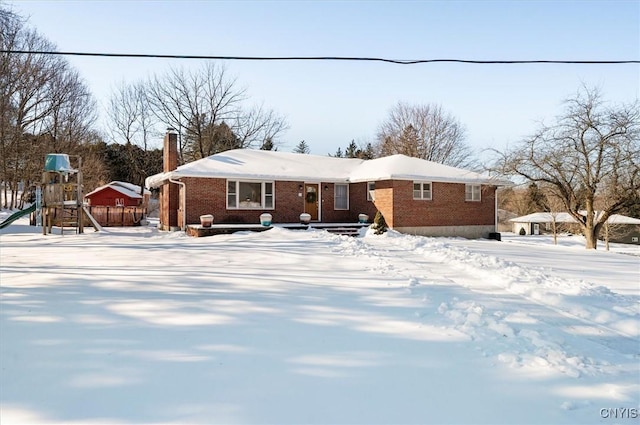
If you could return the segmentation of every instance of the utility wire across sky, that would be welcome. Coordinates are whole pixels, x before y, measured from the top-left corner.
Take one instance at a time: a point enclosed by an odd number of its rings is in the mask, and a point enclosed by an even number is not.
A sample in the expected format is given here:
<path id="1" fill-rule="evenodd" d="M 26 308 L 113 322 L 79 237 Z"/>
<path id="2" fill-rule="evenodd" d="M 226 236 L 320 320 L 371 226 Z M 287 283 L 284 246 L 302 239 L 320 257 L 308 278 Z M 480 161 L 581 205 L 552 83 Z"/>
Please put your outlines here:
<path id="1" fill-rule="evenodd" d="M 587 65 L 596 64 L 640 64 L 640 60 L 479 60 L 457 59 L 421 59 L 409 60 L 369 57 L 314 56 L 295 56 L 273 57 L 249 56 L 226 56 L 204 55 L 184 55 L 117 53 L 79 52 L 47 51 L 12 50 L 0 50 L 0 53 L 13 54 L 55 55 L 64 56 L 105 57 L 130 58 L 184 59 L 213 60 L 233 60 L 256 61 L 359 61 L 382 62 L 405 65 L 432 63 L 491 64 L 583 64 Z"/>

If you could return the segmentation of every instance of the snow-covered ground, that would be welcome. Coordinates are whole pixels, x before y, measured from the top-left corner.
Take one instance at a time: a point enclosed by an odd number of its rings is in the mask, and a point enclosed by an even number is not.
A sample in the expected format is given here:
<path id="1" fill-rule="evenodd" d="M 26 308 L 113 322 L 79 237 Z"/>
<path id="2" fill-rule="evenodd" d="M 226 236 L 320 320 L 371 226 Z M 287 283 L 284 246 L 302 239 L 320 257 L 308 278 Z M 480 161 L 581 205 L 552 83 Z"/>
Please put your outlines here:
<path id="1" fill-rule="evenodd" d="M 391 232 L 383 236 L 341 237 L 318 231 L 276 230 L 191 239 L 180 233 L 160 233 L 154 227 L 111 228 L 101 232 L 44 236 L 23 219 L 0 231 L 0 423 L 138 424 L 440 424 L 555 424 L 638 423 L 640 412 L 640 247 L 614 245 L 611 252 L 584 250 L 582 237 L 562 237 L 557 247 L 548 237 L 503 235 L 503 241 L 413 237 Z"/>

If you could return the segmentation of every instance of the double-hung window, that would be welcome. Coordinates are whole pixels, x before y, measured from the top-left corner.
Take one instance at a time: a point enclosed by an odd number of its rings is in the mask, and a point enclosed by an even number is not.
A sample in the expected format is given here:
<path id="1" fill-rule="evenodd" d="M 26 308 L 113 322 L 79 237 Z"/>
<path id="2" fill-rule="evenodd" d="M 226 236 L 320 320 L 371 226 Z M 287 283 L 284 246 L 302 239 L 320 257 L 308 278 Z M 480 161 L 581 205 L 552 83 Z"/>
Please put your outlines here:
<path id="1" fill-rule="evenodd" d="M 274 209 L 274 182 L 246 181 L 227 180 L 227 209 Z"/>
<path id="2" fill-rule="evenodd" d="M 413 182 L 413 200 L 432 200 L 432 184 L 429 182 Z"/>
<path id="3" fill-rule="evenodd" d="M 367 201 L 374 201 L 375 199 L 375 182 L 367 182 Z"/>
<path id="4" fill-rule="evenodd" d="M 334 184 L 334 210 L 348 210 L 349 206 L 348 198 L 349 192 L 349 188 L 348 184 Z"/>
<path id="5" fill-rule="evenodd" d="M 465 187 L 465 200 L 468 201 L 480 201 L 481 199 L 481 185 L 466 184 Z"/>

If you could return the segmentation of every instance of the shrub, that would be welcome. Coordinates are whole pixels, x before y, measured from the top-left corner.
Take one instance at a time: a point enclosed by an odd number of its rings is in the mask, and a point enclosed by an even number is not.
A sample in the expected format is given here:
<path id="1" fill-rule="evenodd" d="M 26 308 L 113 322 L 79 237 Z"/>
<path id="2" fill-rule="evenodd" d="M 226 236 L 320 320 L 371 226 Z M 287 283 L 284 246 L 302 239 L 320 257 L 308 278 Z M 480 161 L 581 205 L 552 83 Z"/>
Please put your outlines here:
<path id="1" fill-rule="evenodd" d="M 384 218 L 381 212 L 377 211 L 375 216 L 374 219 L 372 228 L 376 230 L 375 231 L 374 233 L 378 235 L 381 234 L 385 233 L 387 231 L 388 227 Z"/>

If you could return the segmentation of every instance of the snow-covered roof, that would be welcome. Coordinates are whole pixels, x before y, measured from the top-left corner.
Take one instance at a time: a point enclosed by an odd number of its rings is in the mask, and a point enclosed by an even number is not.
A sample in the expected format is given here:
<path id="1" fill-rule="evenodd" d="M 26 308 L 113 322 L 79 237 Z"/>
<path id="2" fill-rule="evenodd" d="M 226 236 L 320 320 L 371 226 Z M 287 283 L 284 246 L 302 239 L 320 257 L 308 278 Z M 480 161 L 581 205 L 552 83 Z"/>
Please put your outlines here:
<path id="1" fill-rule="evenodd" d="M 357 167 L 353 169 L 349 176 L 349 182 L 355 182 L 389 180 L 425 180 L 443 182 L 468 183 L 476 183 L 497 184 L 496 180 L 484 175 L 471 171 L 445 165 L 413 157 L 398 154 L 394 155 L 361 162 Z"/>
<path id="2" fill-rule="evenodd" d="M 577 223 L 576 219 L 568 213 L 564 212 L 553 213 L 545 212 L 538 212 L 510 219 L 509 222 L 530 223 L 551 223 L 555 220 L 556 223 Z M 608 218 L 607 222 L 611 224 L 640 224 L 640 219 L 617 214 L 613 214 Z"/>
<path id="3" fill-rule="evenodd" d="M 552 213 L 546 212 L 537 212 L 522 216 L 513 218 L 508 221 L 514 222 L 527 223 L 551 223 L 554 221 L 557 223 L 576 223 L 576 221 L 569 213 L 563 212 Z"/>
<path id="4" fill-rule="evenodd" d="M 118 181 L 113 181 L 105 185 L 99 187 L 84 196 L 88 197 L 105 189 L 106 188 L 110 188 L 130 198 L 135 199 L 139 199 L 143 197 L 140 194 L 140 186 L 130 183 Z M 145 188 L 145 194 L 150 194 L 150 192 Z"/>
<path id="5" fill-rule="evenodd" d="M 506 181 L 493 179 L 478 173 L 403 155 L 396 155 L 370 160 L 354 159 L 273 151 L 238 149 L 223 152 L 180 166 L 174 171 L 153 175 L 146 179 L 146 186 L 150 188 L 159 186 L 169 179 L 178 179 L 184 177 L 241 178 L 246 179 L 292 181 L 315 181 L 345 183 L 394 179 L 401 180 L 419 180 L 464 183 L 479 183 L 499 185 L 509 185 Z"/>
<path id="6" fill-rule="evenodd" d="M 640 219 L 622 215 L 615 214 L 611 216 L 610 216 L 607 222 L 611 224 L 639 224 L 640 226 Z"/>

